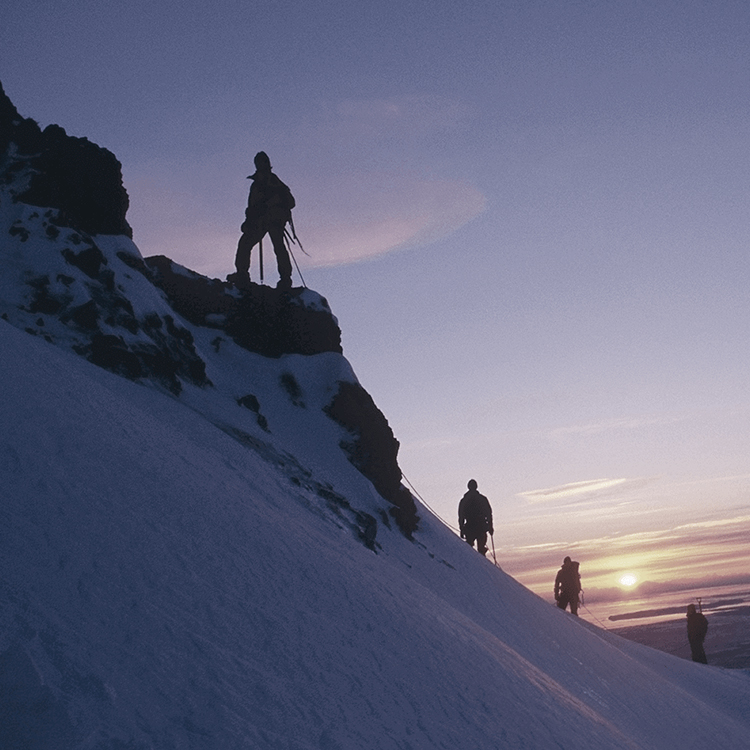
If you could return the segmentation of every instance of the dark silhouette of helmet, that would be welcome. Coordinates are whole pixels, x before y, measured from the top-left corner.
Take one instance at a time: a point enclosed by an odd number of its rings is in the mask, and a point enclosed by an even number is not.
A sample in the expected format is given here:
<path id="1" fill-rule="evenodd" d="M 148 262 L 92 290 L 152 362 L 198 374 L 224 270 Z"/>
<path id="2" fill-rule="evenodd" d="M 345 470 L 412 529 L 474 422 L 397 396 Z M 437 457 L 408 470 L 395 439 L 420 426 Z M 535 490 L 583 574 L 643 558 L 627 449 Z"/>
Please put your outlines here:
<path id="1" fill-rule="evenodd" d="M 254 163 L 257 170 L 264 171 L 271 171 L 271 165 L 270 160 L 268 156 L 264 151 L 260 151 L 255 155 L 254 159 Z"/>
<path id="2" fill-rule="evenodd" d="M 472 479 L 468 482 L 467 486 L 469 490 L 476 490 L 478 485 L 477 484 L 476 480 Z"/>

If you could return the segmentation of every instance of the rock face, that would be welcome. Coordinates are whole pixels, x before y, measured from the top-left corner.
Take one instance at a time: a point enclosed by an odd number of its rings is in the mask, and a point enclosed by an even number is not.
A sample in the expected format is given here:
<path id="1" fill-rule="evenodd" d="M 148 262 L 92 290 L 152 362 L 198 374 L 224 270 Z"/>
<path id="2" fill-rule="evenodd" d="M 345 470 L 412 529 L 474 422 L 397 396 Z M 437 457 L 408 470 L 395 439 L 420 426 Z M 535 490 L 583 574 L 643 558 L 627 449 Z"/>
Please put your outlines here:
<path id="1" fill-rule="evenodd" d="M 287 293 L 266 286 L 251 284 L 249 289 L 240 292 L 230 285 L 215 279 L 209 279 L 180 266 L 164 256 L 155 256 L 144 259 L 155 284 L 164 291 L 173 309 L 195 325 L 221 327 L 239 346 L 271 358 L 292 353 L 310 355 L 325 352 L 342 353 L 340 330 L 325 299 L 298 287 Z"/>
<path id="2" fill-rule="evenodd" d="M 42 131 L 34 121 L 21 117 L 0 86 L 0 319 L 86 358 L 94 364 L 129 379 L 160 388 L 179 397 L 186 384 L 200 388 L 214 388 L 207 373 L 214 346 L 217 354 L 226 337 L 248 352 L 277 359 L 287 355 L 342 354 L 340 328 L 325 299 L 311 290 L 296 288 L 286 292 L 254 284 L 243 291 L 217 279 L 206 278 L 160 255 L 144 259 L 132 240 L 132 232 L 125 219 L 128 203 L 119 163 L 110 152 L 82 138 L 69 137 L 62 128 L 52 125 Z M 400 484 L 401 473 L 396 460 L 399 446 L 386 420 L 369 395 L 358 383 L 335 378 L 325 386 L 334 395 L 323 411 L 347 432 L 340 445 L 349 460 L 391 505 L 390 514 L 408 537 L 415 531 L 418 522 L 413 496 Z M 259 429 L 270 432 L 256 396 L 235 393 L 231 401 L 254 414 Z M 303 403 L 294 393 L 295 383 L 281 382 L 295 406 Z M 364 537 L 375 536 L 369 525 Z"/>
<path id="3" fill-rule="evenodd" d="M 18 200 L 30 205 L 58 209 L 56 220 L 59 226 L 72 227 L 89 234 L 111 234 L 132 236 L 132 231 L 125 218 L 129 203 L 127 193 L 122 183 L 121 165 L 112 153 L 83 138 L 70 137 L 60 126 L 50 125 L 42 131 L 34 121 L 21 117 L 0 86 L 0 150 L 4 155 L 4 171 L 9 178 L 21 171 L 26 173 L 26 185 L 16 195 Z"/>
<path id="4" fill-rule="evenodd" d="M 144 283 L 133 275 L 131 265 L 138 262 L 137 249 L 126 236 L 90 235 L 74 228 L 65 227 L 59 220 L 59 209 L 36 209 L 11 198 L 4 190 L 0 195 L 0 235 L 6 238 L 0 260 L 0 273 L 3 279 L 0 296 L 0 317 L 15 326 L 55 344 L 72 350 L 97 365 L 135 381 L 150 381 L 176 395 L 180 393 L 185 382 L 200 386 L 209 385 L 204 362 L 195 349 L 193 335 L 159 296 L 153 285 Z"/>
<path id="5" fill-rule="evenodd" d="M 399 445 L 385 417 L 375 404 L 372 398 L 359 384 L 342 381 L 334 398 L 325 410 L 328 415 L 351 433 L 352 439 L 341 444 L 353 464 L 372 482 L 379 494 L 395 506 L 390 511 L 401 529 L 409 536 L 416 530 L 418 521 L 417 512 L 413 497 L 401 484 L 402 475 L 396 461 Z"/>

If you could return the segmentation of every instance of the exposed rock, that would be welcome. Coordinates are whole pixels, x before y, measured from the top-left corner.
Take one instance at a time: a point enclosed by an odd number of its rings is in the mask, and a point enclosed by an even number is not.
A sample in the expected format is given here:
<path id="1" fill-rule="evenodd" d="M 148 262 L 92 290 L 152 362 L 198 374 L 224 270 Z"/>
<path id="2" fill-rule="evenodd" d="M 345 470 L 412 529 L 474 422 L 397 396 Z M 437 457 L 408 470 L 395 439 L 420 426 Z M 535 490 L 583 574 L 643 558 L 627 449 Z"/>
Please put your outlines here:
<path id="1" fill-rule="evenodd" d="M 41 150 L 42 146 L 41 130 L 35 121 L 21 117 L 16 108 L 5 93 L 0 82 L 0 153 L 5 153 L 12 142 L 21 154 L 30 154 Z"/>
<path id="2" fill-rule="evenodd" d="M 305 408 L 302 391 L 299 384 L 293 374 L 288 372 L 280 374 L 280 385 L 285 390 L 293 404 L 301 408 Z"/>
<path id="3" fill-rule="evenodd" d="M 62 253 L 67 262 L 77 267 L 93 279 L 97 279 L 102 265 L 106 265 L 107 261 L 101 252 L 94 244 L 78 253 L 68 249 L 63 250 Z"/>
<path id="4" fill-rule="evenodd" d="M 267 432 L 269 431 L 267 418 L 260 413 L 260 404 L 256 396 L 252 394 L 247 394 L 237 400 L 238 405 L 248 409 L 254 413 L 258 424 L 263 430 Z"/>
<path id="5" fill-rule="evenodd" d="M 151 279 L 165 292 L 171 305 L 177 312 L 195 325 L 221 328 L 239 345 L 250 351 L 271 357 L 294 353 L 309 355 L 325 352 L 342 353 L 340 330 L 324 299 L 315 294 L 321 309 L 315 309 L 305 304 L 302 295 L 306 290 L 297 287 L 286 293 L 267 286 L 251 284 L 249 289 L 240 291 L 230 284 L 214 279 L 210 279 L 180 266 L 164 256 L 153 256 L 145 259 L 145 264 L 152 273 Z"/>
<path id="6" fill-rule="evenodd" d="M 375 404 L 372 397 L 358 384 L 341 380 L 337 393 L 325 411 L 333 420 L 347 429 L 353 435 L 351 440 L 340 443 L 354 466 L 372 482 L 377 492 L 394 506 L 390 511 L 402 531 L 410 537 L 417 527 L 418 521 L 416 506 L 412 495 L 401 483 L 402 475 L 397 463 L 399 445 L 385 417 Z"/>
<path id="7" fill-rule="evenodd" d="M 22 118 L 0 85 L 0 159 L 4 164 L 8 180 L 18 170 L 31 167 L 27 188 L 15 196 L 16 200 L 32 205 L 59 209 L 57 220 L 60 226 L 74 227 L 91 234 L 121 234 L 132 238 L 132 231 L 125 218 L 129 203 L 127 193 L 122 183 L 121 165 L 111 152 L 92 143 L 87 139 L 68 136 L 63 128 L 52 124 L 42 131 L 33 120 Z M 16 145 L 16 154 L 9 153 L 11 143 Z"/>

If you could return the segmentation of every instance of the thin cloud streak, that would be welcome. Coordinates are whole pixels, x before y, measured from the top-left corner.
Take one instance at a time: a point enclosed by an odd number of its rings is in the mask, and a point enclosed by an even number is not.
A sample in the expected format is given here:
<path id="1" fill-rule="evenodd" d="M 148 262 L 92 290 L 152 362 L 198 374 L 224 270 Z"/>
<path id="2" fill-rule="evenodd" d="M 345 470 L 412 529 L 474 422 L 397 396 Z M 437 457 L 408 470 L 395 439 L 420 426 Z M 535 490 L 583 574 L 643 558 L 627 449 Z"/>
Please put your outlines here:
<path id="1" fill-rule="evenodd" d="M 750 474 L 741 474 L 739 475 L 733 475 L 718 477 L 708 477 L 700 479 L 672 484 L 673 487 L 684 487 L 697 486 L 707 484 L 725 482 L 730 482 L 750 479 Z"/>
<path id="2" fill-rule="evenodd" d="M 471 184 L 457 180 L 421 178 L 399 172 L 325 177 L 319 191 L 311 194 L 306 204 L 301 204 L 299 211 L 299 224 L 305 224 L 305 246 L 312 258 L 306 259 L 307 265 L 318 267 L 341 265 L 367 260 L 393 252 L 432 243 L 456 231 L 483 212 L 486 204 L 485 196 Z"/>
<path id="3" fill-rule="evenodd" d="M 612 479 L 606 479 L 589 480 L 571 483 L 551 488 L 523 492 L 518 495 L 531 503 L 547 502 L 582 494 L 599 491 L 621 485 L 628 480 L 624 478 Z"/>
<path id="4" fill-rule="evenodd" d="M 728 519 L 707 518 L 669 528 L 590 539 L 568 544 L 541 544 L 502 549 L 501 556 L 508 561 L 503 567 L 531 589 L 544 596 L 564 555 L 568 554 L 581 561 L 584 588 L 592 599 L 611 600 L 624 598 L 616 584 L 624 573 L 635 574 L 641 583 L 630 591 L 630 597 L 643 596 L 651 592 L 666 592 L 692 586 L 714 586 L 750 578 L 747 572 L 747 540 L 750 536 L 750 515 L 746 509 L 739 509 L 739 513 Z"/>
<path id="5" fill-rule="evenodd" d="M 628 490 L 642 487 L 658 479 L 657 477 L 642 477 L 640 478 L 605 478 L 568 483 L 554 487 L 518 493 L 518 496 L 524 499 L 531 504 L 556 502 L 562 499 L 567 500 L 583 495 L 587 496 L 593 493 L 598 495 L 616 488 L 620 490 Z"/>
<path id="6" fill-rule="evenodd" d="M 578 435 L 585 436 L 620 430 L 634 430 L 649 427 L 674 424 L 686 420 L 687 416 L 653 416 L 651 417 L 643 417 L 623 418 L 594 423 L 556 428 L 550 431 L 550 437 L 554 439 L 572 435 Z"/>

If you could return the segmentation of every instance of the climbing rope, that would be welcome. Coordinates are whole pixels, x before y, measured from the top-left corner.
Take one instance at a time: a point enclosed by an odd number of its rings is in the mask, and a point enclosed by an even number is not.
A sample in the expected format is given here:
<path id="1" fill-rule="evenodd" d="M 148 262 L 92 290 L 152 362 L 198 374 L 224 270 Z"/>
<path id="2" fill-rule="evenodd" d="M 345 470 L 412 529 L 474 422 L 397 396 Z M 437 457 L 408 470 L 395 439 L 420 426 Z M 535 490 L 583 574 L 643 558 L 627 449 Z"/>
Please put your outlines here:
<path id="1" fill-rule="evenodd" d="M 435 511 L 425 500 L 402 471 L 402 477 L 414 494 L 427 509 L 439 520 L 450 529 L 460 534 L 460 530 L 450 524 Z"/>
<path id="2" fill-rule="evenodd" d="M 440 521 L 447 527 L 458 534 L 460 537 L 460 530 L 449 523 L 443 518 L 427 503 L 414 486 L 402 471 L 402 477 L 411 490 L 424 506 Z M 490 536 L 492 543 L 492 555 L 493 563 L 496 567 L 500 568 L 497 560 L 494 543 L 494 537 L 491 533 Z"/>

